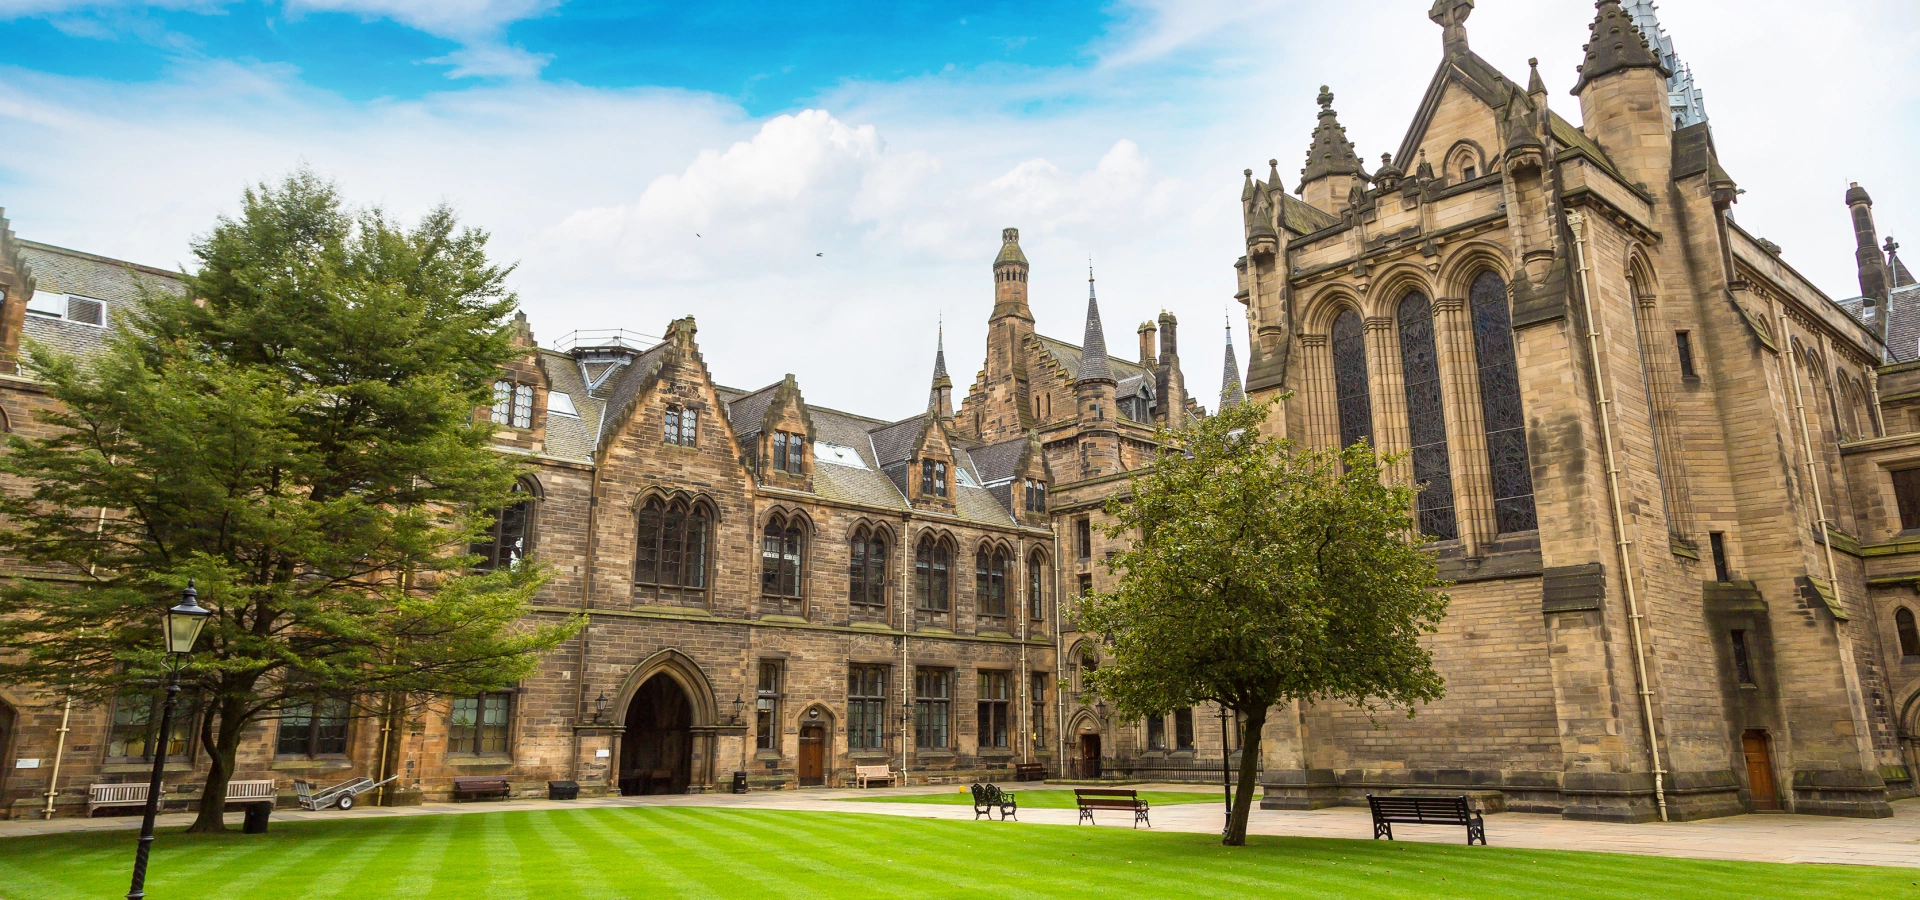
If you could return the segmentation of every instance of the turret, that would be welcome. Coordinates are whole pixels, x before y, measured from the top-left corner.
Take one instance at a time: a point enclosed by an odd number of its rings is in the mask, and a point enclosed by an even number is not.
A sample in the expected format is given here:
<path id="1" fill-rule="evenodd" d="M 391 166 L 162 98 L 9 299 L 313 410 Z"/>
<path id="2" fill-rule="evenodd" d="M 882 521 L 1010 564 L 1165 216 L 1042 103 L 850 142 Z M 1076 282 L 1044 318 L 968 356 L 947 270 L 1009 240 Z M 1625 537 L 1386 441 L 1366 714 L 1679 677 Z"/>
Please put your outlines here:
<path id="1" fill-rule="evenodd" d="M 1670 73 L 1668 80 L 1669 112 L 1675 130 L 1707 121 L 1702 93 L 1696 85 L 1690 68 L 1679 59 L 1672 40 L 1658 21 L 1655 0 L 1627 0 L 1623 7 Z"/>
<path id="2" fill-rule="evenodd" d="M 952 383 L 947 371 L 944 356 L 943 326 L 937 331 L 936 358 L 931 386 L 928 410 L 944 423 L 951 425 L 954 417 L 952 398 Z"/>
<path id="3" fill-rule="evenodd" d="M 1079 424 L 1078 440 L 1082 479 L 1119 472 L 1117 411 L 1116 405 L 1116 382 L 1112 374 L 1096 298 L 1094 276 L 1089 270 L 1089 298 L 1080 364 L 1073 385 Z"/>
<path id="4" fill-rule="evenodd" d="M 1665 183 L 1671 167 L 1672 122 L 1668 114 L 1667 68 L 1617 0 L 1599 0 L 1584 58 L 1573 93 L 1580 98 L 1584 131 L 1607 152 L 1630 184 L 1656 185 Z"/>
<path id="5" fill-rule="evenodd" d="M 1352 189 L 1365 184 L 1369 179 L 1332 106 L 1334 96 L 1328 87 L 1323 85 L 1317 101 L 1321 108 L 1308 153 L 1306 166 L 1302 169 L 1302 182 L 1297 191 L 1305 202 L 1330 214 L 1336 215 L 1347 206 Z"/>
<path id="6" fill-rule="evenodd" d="M 1029 263 L 1019 244 L 1018 228 L 1004 228 L 1002 234 L 1003 244 L 992 265 L 995 285 L 995 303 L 989 320 L 988 343 L 983 376 L 975 385 L 967 400 L 967 415 L 960 430 L 972 438 L 994 443 L 1024 434 L 1034 423 L 1024 348 L 1034 332 L 1034 321 L 1027 299 Z"/>
<path id="7" fill-rule="evenodd" d="M 1852 183 L 1846 194 L 1846 200 L 1851 211 L 1857 246 L 1856 255 L 1859 282 L 1863 298 L 1863 312 L 1867 314 L 1868 324 L 1884 339 L 1886 323 L 1885 310 L 1889 298 L 1891 281 L 1886 261 L 1882 254 L 1872 213 L 1872 199 L 1858 183 Z"/>

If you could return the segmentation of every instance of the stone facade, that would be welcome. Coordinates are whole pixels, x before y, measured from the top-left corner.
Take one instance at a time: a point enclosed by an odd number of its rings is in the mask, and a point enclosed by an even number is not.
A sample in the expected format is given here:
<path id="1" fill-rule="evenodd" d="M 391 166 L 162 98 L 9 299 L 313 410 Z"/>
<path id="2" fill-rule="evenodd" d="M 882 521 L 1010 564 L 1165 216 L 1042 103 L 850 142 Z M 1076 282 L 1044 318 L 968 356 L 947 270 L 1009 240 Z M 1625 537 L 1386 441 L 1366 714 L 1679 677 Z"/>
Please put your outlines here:
<path id="1" fill-rule="evenodd" d="M 1889 816 L 1888 800 L 1914 793 L 1909 759 L 1917 675 L 1895 649 L 1895 609 L 1917 582 L 1898 579 L 1898 522 L 1886 473 L 1920 445 L 1875 435 L 1885 332 L 1824 295 L 1731 218 L 1738 189 L 1718 162 L 1708 123 L 1676 126 L 1667 103 L 1671 69 L 1616 0 L 1601 1 L 1575 91 L 1584 125 L 1576 128 L 1554 112 L 1537 66 L 1523 87 L 1470 50 L 1465 26 L 1472 0 L 1439 0 L 1430 15 L 1444 30 L 1442 60 L 1402 145 L 1370 175 L 1359 166 L 1325 91 L 1304 180 L 1291 194 L 1278 175 L 1245 182 L 1246 254 L 1237 264 L 1253 342 L 1246 390 L 1257 401 L 1284 396 L 1275 431 L 1323 447 L 1360 433 L 1388 453 L 1412 452 L 1404 468 L 1428 486 L 1417 511 L 1453 586 L 1451 614 L 1430 642 L 1449 694 L 1411 719 L 1370 718 L 1346 707 L 1303 706 L 1275 718 L 1264 768 L 1269 808 L 1353 802 L 1361 792 L 1439 786 L 1503 791 L 1509 806 L 1605 820 L 1690 819 L 1758 808 L 1858 816 Z"/>
<path id="2" fill-rule="evenodd" d="M 315 725 L 267 719 L 240 750 L 237 777 L 332 782 L 360 775 L 400 775 L 398 799 L 448 797 L 456 776 L 506 776 L 521 794 L 544 793 L 547 780 L 576 780 L 586 793 L 725 790 L 741 772 L 755 789 L 848 783 L 856 765 L 888 765 L 918 783 L 1010 778 L 1013 764 L 1038 764 L 1054 775 L 1080 771 L 1061 759 L 1086 744 L 1112 775 L 1137 757 L 1174 778 L 1218 772 L 1218 721 L 1192 712 L 1165 717 L 1165 746 L 1148 751 L 1147 724 L 1114 722 L 1093 697 L 1059 689 L 1060 597 L 1073 594 L 1094 558 L 1062 560 L 1054 529 L 1126 485 L 1125 471 L 1151 457 L 1154 423 L 1198 415 L 1178 370 L 1174 318 L 1163 314 L 1156 335 L 1168 351 L 1138 365 L 1105 359 L 1096 308 L 1090 308 L 1092 351 L 1032 332 L 1017 234 L 1009 229 L 996 276 L 996 306 L 984 373 L 1004 373 L 996 408 L 978 386 L 956 414 L 941 347 L 926 413 L 893 423 L 809 405 L 793 377 L 751 392 L 717 385 L 701 355 L 692 318 L 669 322 L 664 339 L 619 331 L 573 334 L 541 348 L 523 317 L 515 323 L 526 357 L 501 372 L 494 407 L 475 411 L 496 424 L 496 448 L 525 461 L 524 503 L 507 515 L 483 554 L 489 566 L 536 559 L 554 572 L 530 613 L 535 620 L 584 615 L 589 625 L 510 692 L 470 700 L 471 714 L 442 701 L 392 717 L 342 720 L 324 741 L 287 743 Z M 66 704 L 56 686 L 0 686 L 0 750 L 7 754 L 2 789 L 17 815 L 43 808 L 58 759 L 57 812 L 81 809 L 87 784 L 142 780 L 150 758 L 140 719 L 148 701 L 130 697 L 101 708 Z M 99 347 L 100 327 L 49 313 L 63 303 L 102 304 L 101 323 L 145 289 L 178 289 L 167 272 L 14 240 L 6 235 L 4 329 L 83 355 Z M 48 406 L 41 385 L 17 366 L 17 336 L 0 379 L 0 411 L 21 434 L 43 427 L 33 413 Z M 170 797 L 189 804 L 205 767 L 197 748 L 182 740 L 170 752 Z M 1107 378 L 1077 385 L 1082 367 L 1103 364 Z M 1004 257 L 1019 258 L 1015 282 Z"/>

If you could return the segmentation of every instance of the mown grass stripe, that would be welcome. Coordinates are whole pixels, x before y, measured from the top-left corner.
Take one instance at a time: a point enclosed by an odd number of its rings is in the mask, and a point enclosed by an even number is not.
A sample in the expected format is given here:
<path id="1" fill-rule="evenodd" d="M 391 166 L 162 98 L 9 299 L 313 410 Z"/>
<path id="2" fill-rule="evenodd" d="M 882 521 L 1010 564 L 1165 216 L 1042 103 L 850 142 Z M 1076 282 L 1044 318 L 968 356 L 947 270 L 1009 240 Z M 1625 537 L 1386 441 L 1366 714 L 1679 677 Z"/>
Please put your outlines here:
<path id="1" fill-rule="evenodd" d="M 414 844 L 413 852 L 407 856 L 405 862 L 396 864 L 398 871 L 388 874 L 388 890 L 385 896 L 391 900 L 413 900 L 430 896 L 436 879 L 429 873 L 438 861 L 448 856 L 456 828 L 455 815 L 413 817 L 402 820 L 394 827 L 406 829 Z"/>
<path id="2" fill-rule="evenodd" d="M 721 900 L 728 897 L 728 885 L 712 883 L 714 872 L 706 866 L 704 858 L 691 860 L 692 866 L 686 866 L 655 851 L 653 819 L 644 810 L 615 808 L 584 811 L 575 815 L 583 834 L 603 843 L 621 864 L 620 870 L 633 879 L 634 883 L 628 894 L 635 897 L 669 896 L 702 900 Z"/>

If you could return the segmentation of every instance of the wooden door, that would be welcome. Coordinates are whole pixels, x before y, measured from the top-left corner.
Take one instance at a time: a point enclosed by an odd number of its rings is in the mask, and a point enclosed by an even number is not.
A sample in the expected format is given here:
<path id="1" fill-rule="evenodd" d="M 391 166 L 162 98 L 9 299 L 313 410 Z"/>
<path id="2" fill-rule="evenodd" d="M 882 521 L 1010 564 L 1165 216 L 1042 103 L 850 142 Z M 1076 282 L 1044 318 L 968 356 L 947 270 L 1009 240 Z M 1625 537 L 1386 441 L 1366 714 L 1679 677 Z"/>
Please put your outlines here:
<path id="1" fill-rule="evenodd" d="M 1101 756 L 1100 737 L 1096 734 L 1081 734 L 1080 739 L 1081 756 L 1080 765 L 1081 777 L 1085 778 L 1096 779 L 1101 776 Z"/>
<path id="2" fill-rule="evenodd" d="M 1754 810 L 1772 810 L 1777 811 L 1780 807 L 1774 779 L 1767 734 L 1761 730 L 1748 730 L 1743 735 L 1743 747 Z"/>
<path id="3" fill-rule="evenodd" d="M 824 771 L 825 753 L 825 728 L 818 724 L 806 724 L 800 729 L 799 743 L 798 777 L 800 786 L 819 786 L 825 783 Z"/>

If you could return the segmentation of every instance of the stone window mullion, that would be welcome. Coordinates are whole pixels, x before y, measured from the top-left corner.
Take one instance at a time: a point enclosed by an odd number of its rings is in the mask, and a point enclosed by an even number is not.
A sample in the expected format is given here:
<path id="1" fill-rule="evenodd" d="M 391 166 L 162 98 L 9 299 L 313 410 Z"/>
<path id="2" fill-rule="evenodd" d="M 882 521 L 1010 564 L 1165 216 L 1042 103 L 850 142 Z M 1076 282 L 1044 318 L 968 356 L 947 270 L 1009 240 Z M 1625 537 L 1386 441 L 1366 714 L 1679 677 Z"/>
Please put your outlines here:
<path id="1" fill-rule="evenodd" d="M 1450 450 L 1450 470 L 1455 492 L 1455 506 L 1460 538 L 1466 557 L 1479 557 L 1486 542 L 1493 537 L 1492 493 L 1484 432 L 1483 414 L 1479 402 L 1478 370 L 1473 351 L 1472 326 L 1465 297 L 1453 297 L 1434 300 L 1435 334 L 1443 387 L 1446 392 L 1446 430 Z"/>

